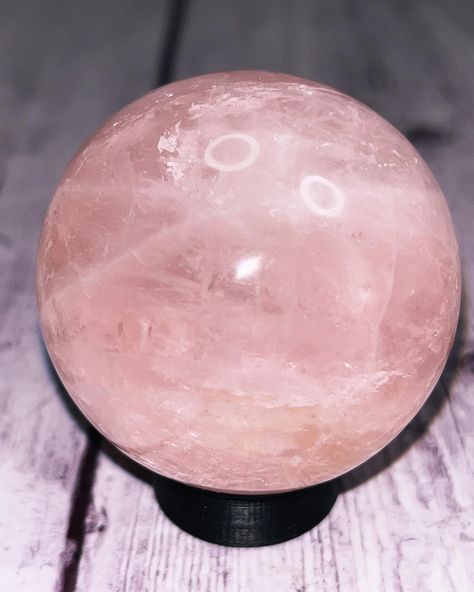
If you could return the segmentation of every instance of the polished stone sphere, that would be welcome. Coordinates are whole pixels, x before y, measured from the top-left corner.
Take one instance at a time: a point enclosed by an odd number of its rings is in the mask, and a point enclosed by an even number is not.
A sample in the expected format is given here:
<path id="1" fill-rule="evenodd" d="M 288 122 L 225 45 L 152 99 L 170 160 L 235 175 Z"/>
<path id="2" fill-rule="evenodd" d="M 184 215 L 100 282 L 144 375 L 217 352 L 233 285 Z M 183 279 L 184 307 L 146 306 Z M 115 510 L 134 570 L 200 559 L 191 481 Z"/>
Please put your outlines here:
<path id="1" fill-rule="evenodd" d="M 460 272 L 458 248 L 449 211 L 439 187 L 420 155 L 398 131 L 368 107 L 332 88 L 290 76 L 260 72 L 233 72 L 207 75 L 171 84 L 152 92 L 119 111 L 84 144 L 68 166 L 46 216 L 39 247 L 37 289 L 43 335 L 52 360 L 70 395 L 92 423 L 123 452 L 155 471 L 184 482 L 216 490 L 248 493 L 292 490 L 331 479 L 358 465 L 386 445 L 415 415 L 432 390 L 446 362 L 459 314 Z"/>

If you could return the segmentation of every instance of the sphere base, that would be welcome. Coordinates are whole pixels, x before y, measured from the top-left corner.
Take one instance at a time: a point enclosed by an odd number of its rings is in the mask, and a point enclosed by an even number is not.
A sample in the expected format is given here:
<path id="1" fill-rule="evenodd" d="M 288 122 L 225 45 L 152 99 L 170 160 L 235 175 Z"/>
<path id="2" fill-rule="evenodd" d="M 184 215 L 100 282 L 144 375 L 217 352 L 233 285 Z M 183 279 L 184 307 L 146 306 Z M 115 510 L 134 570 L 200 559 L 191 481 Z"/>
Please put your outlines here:
<path id="1" fill-rule="evenodd" d="M 270 545 L 286 541 L 300 535 L 314 527 L 326 517 L 335 503 L 338 494 L 339 482 L 335 480 L 303 489 L 283 493 L 251 495 L 215 492 L 187 485 L 158 475 L 155 481 L 156 497 L 163 511 L 178 527 L 192 535 L 203 540 L 220 545 L 240 547 L 253 547 Z"/>

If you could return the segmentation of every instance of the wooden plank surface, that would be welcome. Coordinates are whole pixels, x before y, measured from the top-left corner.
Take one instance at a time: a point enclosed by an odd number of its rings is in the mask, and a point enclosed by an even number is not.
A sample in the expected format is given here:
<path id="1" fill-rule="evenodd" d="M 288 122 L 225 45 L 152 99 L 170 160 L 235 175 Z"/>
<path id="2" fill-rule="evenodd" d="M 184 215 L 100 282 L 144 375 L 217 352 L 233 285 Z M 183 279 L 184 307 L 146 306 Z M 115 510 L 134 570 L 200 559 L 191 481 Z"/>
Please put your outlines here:
<path id="1" fill-rule="evenodd" d="M 149 88 L 154 77 L 164 19 L 162 2 L 142 1 L 138 10 L 133 0 L 95 0 L 92 10 L 80 2 L 53 0 L 13 0 L 2 3 L 0 26 L 0 278 L 0 459 L 1 473 L 0 496 L 0 590 L 7 592 L 48 592 L 72 589 L 82 530 L 72 513 L 83 504 L 80 497 L 88 494 L 81 486 L 74 495 L 80 470 L 87 471 L 94 458 L 94 450 L 86 446 L 85 425 L 59 390 L 42 347 L 37 324 L 34 297 L 34 258 L 41 221 L 64 166 L 81 141 L 109 114 Z"/>
<path id="2" fill-rule="evenodd" d="M 148 475 L 105 445 L 96 456 L 94 443 L 86 445 L 83 425 L 66 407 L 43 356 L 36 328 L 32 288 L 33 253 L 40 221 L 60 171 L 80 140 L 105 116 L 152 85 L 162 33 L 163 5 L 153 1 L 98 0 L 90 11 L 75 2 L 46 1 L 39 12 L 30 0 L 6 3 L 6 26 L 0 25 L 2 54 L 0 92 L 2 135 L 8 140 L 0 144 L 3 185 L 0 206 L 0 295 L 2 376 L 0 461 L 5 477 L 0 486 L 0 591 L 175 592 L 457 591 L 474 589 L 474 501 L 473 430 L 474 404 L 474 167 L 474 114 L 474 60 L 473 7 L 466 1 L 452 5 L 446 0 L 412 2 L 369 0 L 273 1 L 195 0 L 178 4 L 187 8 L 181 35 L 167 35 L 179 44 L 164 70 L 179 78 L 210 71 L 243 68 L 260 68 L 290 72 L 332 84 L 370 104 L 412 138 L 428 161 L 444 189 L 454 217 L 463 256 L 464 292 L 463 318 L 450 365 L 435 393 L 407 429 L 385 450 L 344 478 L 345 491 L 327 520 L 299 539 L 263 549 L 229 549 L 203 543 L 180 531 L 165 518 L 155 502 Z M 84 514 L 84 523 L 69 528 L 71 506 Z M 73 494 L 80 475 L 82 487 Z"/>

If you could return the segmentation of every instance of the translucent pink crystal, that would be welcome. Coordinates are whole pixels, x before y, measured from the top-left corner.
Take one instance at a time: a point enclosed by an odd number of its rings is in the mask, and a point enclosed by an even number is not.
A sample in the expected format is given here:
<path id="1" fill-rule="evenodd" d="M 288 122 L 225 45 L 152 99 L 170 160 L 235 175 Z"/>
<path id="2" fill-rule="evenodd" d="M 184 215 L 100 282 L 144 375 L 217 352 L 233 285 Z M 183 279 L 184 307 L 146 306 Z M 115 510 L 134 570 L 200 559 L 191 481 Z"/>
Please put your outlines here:
<path id="1" fill-rule="evenodd" d="M 203 76 L 165 86 L 132 103 L 113 117 L 82 147 L 67 169 L 47 215 L 40 242 L 38 262 L 38 298 L 45 341 L 60 376 L 78 406 L 102 433 L 134 459 L 167 476 L 216 490 L 250 492 L 290 490 L 330 479 L 357 465 L 388 443 L 411 419 L 431 392 L 445 364 L 458 317 L 461 284 L 458 249 L 447 205 L 432 174 L 411 144 L 375 112 L 340 92 L 309 81 L 283 75 L 255 72 L 238 72 Z"/>

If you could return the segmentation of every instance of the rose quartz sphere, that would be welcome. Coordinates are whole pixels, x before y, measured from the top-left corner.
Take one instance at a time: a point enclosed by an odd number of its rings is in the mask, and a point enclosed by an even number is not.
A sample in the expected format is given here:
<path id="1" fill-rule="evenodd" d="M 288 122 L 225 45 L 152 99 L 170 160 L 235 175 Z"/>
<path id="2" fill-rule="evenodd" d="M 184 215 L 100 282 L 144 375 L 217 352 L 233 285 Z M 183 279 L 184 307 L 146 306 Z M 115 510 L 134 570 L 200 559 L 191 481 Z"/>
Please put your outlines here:
<path id="1" fill-rule="evenodd" d="M 39 246 L 37 288 L 43 334 L 54 365 L 75 402 L 94 425 L 128 456 L 166 476 L 209 489 L 246 493 L 290 490 L 329 480 L 358 465 L 386 445 L 416 414 L 439 378 L 451 346 L 459 312 L 460 274 L 458 248 L 449 211 L 438 184 L 413 146 L 385 120 L 363 104 L 331 88 L 291 76 L 258 72 L 234 72 L 207 75 L 174 83 L 150 93 L 118 112 L 84 144 L 67 168 L 47 214 Z"/>

